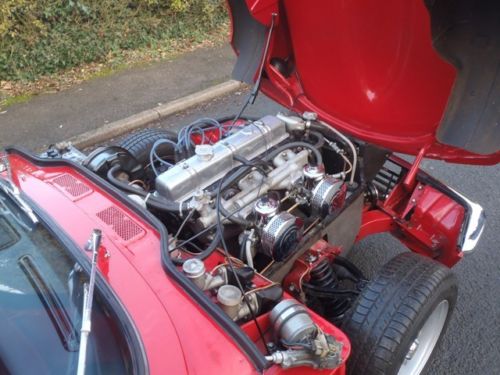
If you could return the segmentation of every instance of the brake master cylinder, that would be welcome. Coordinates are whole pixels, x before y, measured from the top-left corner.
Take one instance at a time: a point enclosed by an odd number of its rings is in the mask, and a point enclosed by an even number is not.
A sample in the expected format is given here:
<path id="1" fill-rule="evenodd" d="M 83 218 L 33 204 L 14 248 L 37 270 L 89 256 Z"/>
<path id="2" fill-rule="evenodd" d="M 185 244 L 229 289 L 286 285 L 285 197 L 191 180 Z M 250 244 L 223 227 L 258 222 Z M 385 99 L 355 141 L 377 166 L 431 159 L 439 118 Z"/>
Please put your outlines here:
<path id="1" fill-rule="evenodd" d="M 295 300 L 291 299 L 287 299 L 282 301 L 273 308 L 270 314 L 270 320 L 278 346 L 283 348 L 283 350 L 277 350 L 265 358 L 269 361 L 278 364 L 285 368 L 301 366 L 308 366 L 321 369 L 330 369 L 337 368 L 342 362 L 341 358 L 342 344 L 334 339 L 331 335 L 325 333 L 314 323 L 306 307 Z"/>

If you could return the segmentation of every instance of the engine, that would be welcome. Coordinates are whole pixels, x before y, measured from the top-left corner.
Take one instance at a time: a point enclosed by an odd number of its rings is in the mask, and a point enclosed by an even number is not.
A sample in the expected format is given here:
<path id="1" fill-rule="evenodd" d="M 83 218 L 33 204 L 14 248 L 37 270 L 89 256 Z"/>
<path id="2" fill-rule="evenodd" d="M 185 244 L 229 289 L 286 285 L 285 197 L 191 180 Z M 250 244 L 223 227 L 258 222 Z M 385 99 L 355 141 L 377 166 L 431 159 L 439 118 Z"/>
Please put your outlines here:
<path id="1" fill-rule="evenodd" d="M 343 168 L 332 174 L 326 173 L 321 149 L 326 145 L 324 136 L 320 133 L 306 129 L 306 122 L 296 118 L 279 115 L 265 117 L 225 131 L 224 136 L 214 144 L 195 144 L 193 155 L 176 163 L 156 177 L 154 194 L 160 198 L 181 204 L 185 202 L 193 213 L 189 224 L 193 232 L 203 230 L 216 225 L 218 220 L 227 225 L 238 226 L 241 231 L 233 235 L 232 242 L 238 241 L 240 252 L 234 255 L 243 259 L 253 267 L 256 255 L 264 256 L 276 262 L 284 261 L 296 250 L 305 232 L 312 225 L 316 225 L 343 206 L 347 192 L 347 185 L 344 180 L 347 170 Z"/>
<path id="2" fill-rule="evenodd" d="M 139 160 L 126 149 L 115 146 L 99 148 L 86 157 L 83 164 L 129 194 L 132 199 L 157 214 L 170 230 L 173 249 L 185 248 L 194 253 L 208 254 L 220 243 L 226 245 L 229 253 L 257 270 L 265 269 L 271 262 L 284 263 L 298 256 L 305 250 L 308 239 L 318 235 L 343 208 L 347 199 L 356 189 L 356 148 L 349 139 L 316 120 L 314 114 L 307 113 L 300 117 L 281 114 L 254 119 L 225 120 L 201 119 L 181 129 L 175 137 L 152 139 L 147 160 Z"/>
<path id="3" fill-rule="evenodd" d="M 285 367 L 308 366 L 319 368 L 337 368 L 345 358 L 344 343 L 333 338 L 339 335 L 336 326 L 329 326 L 330 333 L 324 332 L 306 306 L 316 311 L 333 323 L 339 322 L 355 297 L 358 284 L 364 280 L 362 273 L 329 248 L 315 250 L 313 245 L 329 239 L 339 222 L 343 222 L 342 212 L 355 202 L 363 201 L 363 187 L 357 167 L 357 146 L 347 137 L 320 121 L 311 113 L 305 113 L 300 117 L 280 114 L 254 119 L 201 119 L 180 129 L 176 134 L 147 131 L 118 145 L 98 148 L 86 156 L 71 148 L 63 152 L 53 148 L 43 156 L 71 158 L 106 179 L 162 221 L 169 233 L 168 254 L 179 271 L 221 308 L 226 315 L 246 330 L 252 319 L 257 327 L 259 317 L 269 313 L 269 329 L 278 340 L 267 352 L 266 360 Z M 337 292 L 347 280 L 347 289 Z"/>

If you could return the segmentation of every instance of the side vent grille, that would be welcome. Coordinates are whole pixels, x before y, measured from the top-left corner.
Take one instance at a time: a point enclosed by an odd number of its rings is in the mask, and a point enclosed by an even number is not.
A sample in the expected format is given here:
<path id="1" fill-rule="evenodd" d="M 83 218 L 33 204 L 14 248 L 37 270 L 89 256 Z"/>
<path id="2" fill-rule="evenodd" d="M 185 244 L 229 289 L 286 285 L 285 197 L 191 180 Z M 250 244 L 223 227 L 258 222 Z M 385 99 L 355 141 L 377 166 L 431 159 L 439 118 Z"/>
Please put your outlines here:
<path id="1" fill-rule="evenodd" d="M 76 178 L 69 174 L 63 174 L 51 180 L 53 181 L 51 182 L 68 196 L 74 200 L 78 199 L 91 193 L 93 190 Z"/>
<path id="2" fill-rule="evenodd" d="M 396 184 L 400 182 L 402 177 L 403 172 L 401 167 L 393 162 L 389 160 L 387 160 L 372 182 L 378 191 L 379 195 L 379 199 L 385 200 Z"/>
<path id="3" fill-rule="evenodd" d="M 113 206 L 111 206 L 97 213 L 96 216 L 101 220 L 107 225 L 111 227 L 118 236 L 125 241 L 129 241 L 137 239 L 145 234 L 145 231 L 136 223 L 120 210 Z"/>

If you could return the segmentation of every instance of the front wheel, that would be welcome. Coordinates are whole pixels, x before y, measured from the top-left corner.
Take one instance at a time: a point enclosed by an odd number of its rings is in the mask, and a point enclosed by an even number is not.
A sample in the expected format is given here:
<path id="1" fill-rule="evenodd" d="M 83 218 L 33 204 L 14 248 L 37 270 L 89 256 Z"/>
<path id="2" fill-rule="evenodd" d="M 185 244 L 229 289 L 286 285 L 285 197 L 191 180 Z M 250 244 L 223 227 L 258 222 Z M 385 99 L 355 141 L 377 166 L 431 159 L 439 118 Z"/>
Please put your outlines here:
<path id="1" fill-rule="evenodd" d="M 458 289 L 456 279 L 451 270 L 431 259 L 412 253 L 405 253 L 397 256 L 384 265 L 372 281 L 366 286 L 345 318 L 342 328 L 351 340 L 352 353 L 347 365 L 349 374 L 384 374 L 415 375 L 420 374 L 429 362 L 435 348 L 446 329 L 456 302 Z"/>
<path id="2" fill-rule="evenodd" d="M 173 143 L 164 143 L 159 145 L 156 151 L 161 158 L 167 158 L 171 160 L 175 160 L 175 150 L 173 144 L 177 142 L 177 135 L 173 132 L 160 129 L 150 128 L 142 129 L 129 135 L 119 142 L 119 146 L 125 149 L 143 165 L 148 165 L 150 162 L 150 152 L 156 141 L 163 140 L 171 141 Z"/>

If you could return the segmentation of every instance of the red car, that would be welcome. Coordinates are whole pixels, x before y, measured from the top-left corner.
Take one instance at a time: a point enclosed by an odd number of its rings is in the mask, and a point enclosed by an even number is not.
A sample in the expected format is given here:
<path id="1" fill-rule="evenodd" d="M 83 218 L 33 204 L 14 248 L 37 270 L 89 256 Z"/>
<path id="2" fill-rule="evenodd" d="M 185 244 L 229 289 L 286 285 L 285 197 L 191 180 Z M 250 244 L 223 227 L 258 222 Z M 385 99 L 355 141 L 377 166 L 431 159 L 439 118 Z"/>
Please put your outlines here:
<path id="1" fill-rule="evenodd" d="M 500 160 L 498 59 L 499 43 L 498 5 L 493 2 L 439 1 L 331 1 L 229 0 L 233 26 L 232 43 L 238 57 L 234 77 L 254 85 L 245 103 L 234 115 L 216 119 L 203 117 L 174 133 L 150 128 L 130 135 L 116 145 L 97 148 L 87 155 L 66 144 L 55 145 L 38 157 L 14 146 L 5 150 L 0 167 L 0 304 L 0 373 L 157 374 L 420 374 L 447 327 L 457 298 L 458 286 L 450 268 L 475 248 L 486 222 L 482 207 L 419 169 L 423 157 L 476 165 L 497 164 Z M 370 234 L 389 232 L 411 250 L 394 257 L 370 280 L 345 255 L 353 244 Z M 244 115 L 244 110 L 260 91 L 292 111 L 253 119 Z M 415 156 L 411 163 L 396 152 Z"/>

